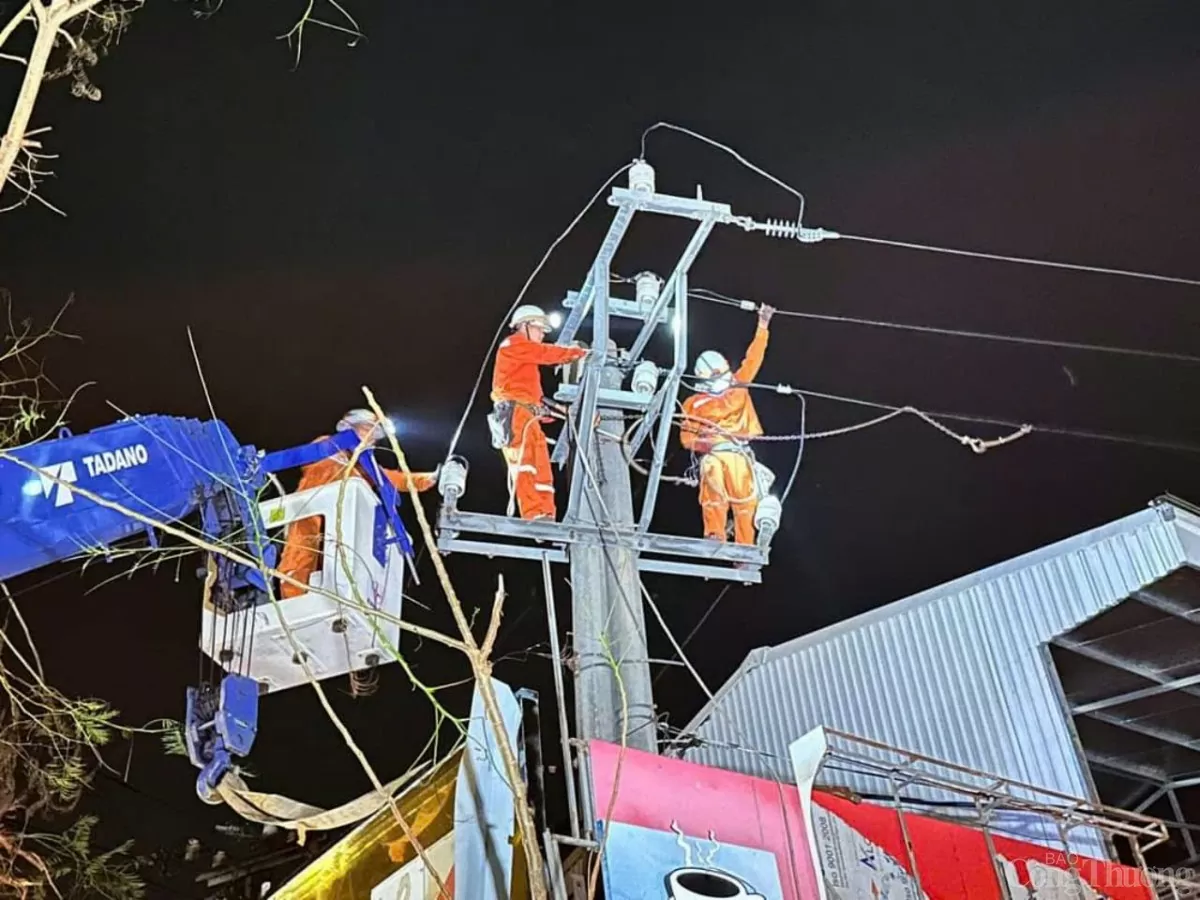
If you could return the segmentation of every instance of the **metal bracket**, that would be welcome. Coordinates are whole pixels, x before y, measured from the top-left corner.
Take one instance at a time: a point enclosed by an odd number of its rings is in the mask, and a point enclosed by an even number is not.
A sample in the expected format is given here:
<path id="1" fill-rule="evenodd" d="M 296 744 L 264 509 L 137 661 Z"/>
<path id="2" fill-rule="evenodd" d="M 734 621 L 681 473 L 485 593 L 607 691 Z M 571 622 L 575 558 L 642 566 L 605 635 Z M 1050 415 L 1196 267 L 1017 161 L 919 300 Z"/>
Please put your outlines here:
<path id="1" fill-rule="evenodd" d="M 597 406 L 603 408 L 614 408 L 641 413 L 647 411 L 654 396 L 626 390 L 607 389 L 602 387 L 597 390 Z M 573 403 L 579 398 L 580 390 L 579 385 L 560 385 L 554 396 L 555 400 L 561 403 Z"/>
<path id="2" fill-rule="evenodd" d="M 444 509 L 439 521 L 438 549 L 444 553 L 460 552 L 484 556 L 568 563 L 570 551 L 577 546 L 615 546 L 639 553 L 638 566 L 641 571 L 752 583 L 761 582 L 761 568 L 769 562 L 769 552 L 757 546 L 715 542 L 704 539 L 640 532 L 630 527 L 618 528 L 576 523 L 547 522 L 543 520 L 527 521 L 497 515 Z M 522 543 L 462 539 L 464 534 L 504 538 Z M 686 558 L 687 562 L 664 559 L 646 558 L 642 554 Z"/>
<path id="3" fill-rule="evenodd" d="M 646 322 L 652 310 L 634 301 L 613 297 L 609 297 L 609 313 L 613 316 Z M 567 293 L 562 305 L 568 309 L 572 309 L 581 304 L 581 292 L 572 291 Z M 665 311 L 660 311 L 655 324 L 660 326 L 668 323 L 668 317 Z"/>

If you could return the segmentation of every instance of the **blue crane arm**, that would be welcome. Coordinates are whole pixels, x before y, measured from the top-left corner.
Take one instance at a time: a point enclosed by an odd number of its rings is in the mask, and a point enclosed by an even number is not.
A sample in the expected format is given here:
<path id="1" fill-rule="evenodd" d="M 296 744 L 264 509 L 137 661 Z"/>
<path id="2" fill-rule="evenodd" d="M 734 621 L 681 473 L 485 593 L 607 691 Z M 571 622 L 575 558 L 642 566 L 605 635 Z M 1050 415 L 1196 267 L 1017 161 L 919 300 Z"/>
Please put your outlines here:
<path id="1" fill-rule="evenodd" d="M 93 550 L 101 549 L 148 530 L 144 524 L 72 490 L 72 485 L 159 522 L 175 522 L 203 509 L 206 532 L 215 538 L 256 518 L 255 494 L 265 477 L 256 473 L 257 450 L 239 445 L 223 422 L 161 416 L 135 417 L 76 436 L 65 430 L 58 437 L 8 452 L 16 461 L 0 459 L 0 581 Z"/>
<path id="2" fill-rule="evenodd" d="M 239 444 L 223 422 L 164 416 L 138 416 L 76 436 L 64 428 L 57 437 L 6 452 L 11 459 L 0 459 L 0 581 L 90 552 L 107 551 L 112 545 L 143 532 L 155 544 L 154 528 L 129 515 L 131 511 L 157 523 L 177 522 L 199 512 L 202 530 L 209 539 L 240 548 L 257 565 L 243 566 L 214 553 L 217 574 L 211 601 L 229 609 L 254 605 L 269 589 L 261 569 L 275 567 L 275 548 L 268 544 L 258 509 L 258 494 L 269 473 L 302 466 L 355 447 L 359 440 L 353 432 L 341 432 L 333 438 L 269 454 Z M 185 729 L 189 755 L 201 771 L 196 783 L 199 794 L 209 800 L 234 756 L 248 754 L 257 730 L 258 684 L 239 674 L 226 674 L 219 687 L 189 688 Z M 377 541 L 396 541 L 411 561 L 411 542 L 397 515 L 398 496 L 368 449 L 362 453 L 363 468 L 384 502 Z M 119 510 L 93 498 L 121 506 Z"/>

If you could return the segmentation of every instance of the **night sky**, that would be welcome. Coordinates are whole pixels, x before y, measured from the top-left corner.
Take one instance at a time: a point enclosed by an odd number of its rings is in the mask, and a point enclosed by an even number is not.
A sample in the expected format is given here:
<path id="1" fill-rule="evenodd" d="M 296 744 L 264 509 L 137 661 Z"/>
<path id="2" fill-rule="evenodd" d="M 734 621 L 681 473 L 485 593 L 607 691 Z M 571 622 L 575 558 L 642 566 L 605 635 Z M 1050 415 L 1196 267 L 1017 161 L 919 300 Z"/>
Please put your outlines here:
<path id="1" fill-rule="evenodd" d="M 47 87 L 33 125 L 52 124 L 58 176 L 45 190 L 67 219 L 35 206 L 0 218 L 0 284 L 11 290 L 17 313 L 45 320 L 73 294 L 65 327 L 82 338 L 49 348 L 47 370 L 64 392 L 90 381 L 70 415 L 76 432 L 101 426 L 125 411 L 208 417 L 185 328 L 192 327 L 216 410 L 242 442 L 276 450 L 325 434 L 367 383 L 398 417 L 412 464 L 431 467 L 441 459 L 493 334 L 533 265 L 609 174 L 636 155 L 642 129 L 664 118 L 727 143 L 807 195 L 806 223 L 852 233 L 1200 278 L 1200 11 L 1193 4 L 1141 2 L 925 4 L 919 16 L 890 4 L 778 4 L 788 12 L 733 15 L 717 4 L 349 4 L 369 38 L 352 50 L 333 33 L 310 30 L 298 70 L 280 35 L 303 2 L 230 2 L 212 19 L 195 19 L 188 3 L 151 2 L 95 74 L 103 102 L 72 100 L 60 82 Z M 1200 503 L 1200 453 L 1040 433 L 980 457 L 913 419 L 810 445 L 762 586 L 730 589 L 686 649 L 714 690 L 753 648 L 788 639 L 1137 510 L 1165 490 Z M 692 284 L 786 309 L 1187 353 L 1199 350 L 1200 289 L 841 242 L 808 246 L 728 229 L 714 233 L 693 270 Z M 1199 365 L 779 318 L 761 378 L 858 398 L 1200 445 Z M 39 571 L 16 584 L 51 680 L 65 691 L 108 698 L 131 724 L 183 713 L 184 688 L 196 679 L 199 587 L 186 566 L 94 587 L 120 569 Z M 254 786 L 322 804 L 338 803 L 370 787 L 307 688 L 263 702 Z M 97 802 L 116 829 L 174 847 L 220 817 L 194 798 L 192 768 L 138 739 L 125 786 L 101 777 Z M 501 567 L 511 588 L 497 677 L 543 692 L 548 759 L 555 743 L 539 568 L 452 556 L 449 567 L 469 605 L 487 605 Z M 647 144 L 661 190 L 722 200 L 754 218 L 795 218 L 795 199 L 709 147 L 661 130 Z M 429 703 L 390 665 L 375 696 L 337 703 L 383 777 L 403 771 L 430 733 Z M 581 282 L 610 216 L 600 203 L 553 256 L 527 298 L 552 308 Z M 502 511 L 503 467 L 488 444 L 481 403 L 460 447 L 474 462 L 466 507 Z M 622 274 L 670 266 L 691 232 L 685 223 L 635 228 L 613 267 Z M 646 581 L 681 640 L 707 610 L 720 586 L 659 577 Z M 751 314 L 698 303 L 691 344 L 739 356 L 754 330 Z M 663 670 L 656 699 L 672 725 L 683 726 L 704 698 L 683 668 Z M 690 489 L 664 487 L 655 530 L 699 534 L 699 515 Z M 431 685 L 465 677 L 464 661 L 406 637 L 402 648 Z M 870 417 L 866 410 L 813 400 L 808 427 L 826 431 Z M 415 619 L 450 627 L 426 558 Z M 796 431 L 796 401 L 766 396 L 758 406 L 768 432 Z M 667 640 L 651 625 L 651 656 L 670 656 Z M 768 449 L 767 462 L 782 471 L 793 448 Z M 561 614 L 570 609 L 564 569 L 556 572 Z M 124 743 L 109 755 L 119 771 L 130 762 Z M 971 432 L 993 438 L 1007 429 L 979 425 Z M 467 711 L 461 687 L 447 701 Z"/>

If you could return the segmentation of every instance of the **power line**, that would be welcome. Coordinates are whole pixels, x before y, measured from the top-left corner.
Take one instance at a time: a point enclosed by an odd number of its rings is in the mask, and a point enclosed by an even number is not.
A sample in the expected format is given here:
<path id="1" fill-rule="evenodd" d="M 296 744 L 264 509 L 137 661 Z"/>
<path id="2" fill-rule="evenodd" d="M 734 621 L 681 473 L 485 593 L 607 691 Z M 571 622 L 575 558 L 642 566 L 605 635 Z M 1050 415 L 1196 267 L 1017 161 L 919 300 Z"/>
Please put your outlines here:
<path id="1" fill-rule="evenodd" d="M 881 424 L 906 413 L 914 415 L 962 444 L 983 450 L 1002 445 L 1034 432 L 1142 446 L 1155 449 L 1200 454 L 1200 444 L 1138 435 L 1128 435 L 1024 422 L 1000 417 L 929 410 L 911 405 L 901 406 L 781 384 L 750 383 L 742 386 L 787 395 L 799 395 L 886 411 L 883 415 L 845 427 L 827 431 L 761 436 L 752 440 L 763 442 L 792 442 L 840 436 Z M 948 420 L 1000 426 L 1012 429 L 1011 434 L 992 440 L 974 438 L 956 433 L 937 420 Z M 683 376 L 686 381 L 699 381 L 693 376 Z"/>
<path id="2" fill-rule="evenodd" d="M 1048 425 L 1025 423 L 999 417 L 924 410 L 911 406 L 899 406 L 834 394 L 770 384 L 754 384 L 749 386 L 780 393 L 791 393 L 882 410 L 888 414 L 847 428 L 816 434 L 786 436 L 791 439 L 831 437 L 880 424 L 906 412 L 913 413 L 931 425 L 947 430 L 933 420 L 940 419 L 994 425 L 1032 432 L 1133 445 L 1162 450 L 1200 454 L 1200 445 L 1185 442 L 1140 435 L 1127 435 Z M 699 293 L 689 295 L 702 300 L 749 309 L 757 308 L 752 302 L 740 300 L 703 289 L 698 289 Z M 1156 351 L 1127 350 L 1123 348 L 1109 348 L 1104 345 L 1081 345 L 1070 345 L 1079 349 L 1092 349 L 1143 355 L 1163 355 Z M 1170 358 L 1200 363 L 1200 357 L 1191 357 L 1181 354 L 1164 354 Z M 776 314 L 803 317 L 818 315 L 780 310 Z M 889 323 L 878 323 L 889 327 L 926 329 L 922 326 L 906 326 Z M 1022 342 L 1027 340 L 1006 336 L 995 336 L 1004 339 Z M 872 320 L 850 320 L 873 324 Z M 1042 339 L 1028 339 L 1033 342 L 1043 343 Z M 978 337 L 990 336 L 979 332 Z M 961 440 L 963 436 L 953 435 Z"/>
<path id="3" fill-rule="evenodd" d="M 748 220 L 751 230 L 762 230 L 777 236 L 788 235 L 806 242 L 817 242 L 829 239 L 839 239 L 997 261 L 1126 277 L 1192 286 L 1200 286 L 1200 279 L 1183 278 L 1123 269 L 1086 265 L 960 249 L 928 244 L 844 233 L 820 228 L 803 228 L 802 223 L 805 210 L 805 197 L 800 191 L 748 160 L 732 147 L 690 129 L 661 121 L 644 130 L 641 140 L 641 155 L 645 158 L 646 140 L 649 134 L 661 128 L 677 132 L 707 144 L 730 155 L 742 165 L 799 199 L 800 207 L 795 225 L 769 223 L 765 226 L 756 226 Z"/>
<path id="4" fill-rule="evenodd" d="M 1012 256 L 911 242 L 842 233 L 829 234 L 841 239 L 908 249 L 912 249 L 1005 262 L 1127 277 L 1193 286 L 1200 286 L 1200 279 L 1186 278 L 1129 270 L 1061 262 L 1027 257 Z"/>
<path id="5" fill-rule="evenodd" d="M 646 128 L 641 137 L 641 156 L 644 160 L 646 153 L 646 140 L 650 133 L 661 128 L 678 132 L 705 143 L 730 155 L 742 165 L 796 197 L 799 201 L 800 206 L 797 223 L 803 219 L 806 201 L 803 193 L 750 161 L 737 151 L 727 145 L 692 130 L 663 121 Z"/>
<path id="6" fill-rule="evenodd" d="M 684 649 L 708 619 L 732 586 L 734 582 L 728 582 L 722 588 L 704 613 L 680 643 Z M 657 684 L 665 672 L 669 671 L 669 668 L 662 668 L 653 680 L 652 686 Z"/>
<path id="7" fill-rule="evenodd" d="M 1200 355 L 1122 347 L 1111 345 L 1028 337 L 989 332 L 902 323 L 856 317 L 778 309 L 776 315 L 819 321 L 867 326 L 954 337 L 1075 350 L 1097 352 L 1191 363 L 1200 363 Z M 757 308 L 753 301 L 741 300 L 706 288 L 698 288 L 688 293 L 691 298 L 735 307 L 749 311 Z"/>
<path id="8" fill-rule="evenodd" d="M 1047 425 L 1020 423 L 1011 419 L 970 414 L 934 411 L 925 411 L 926 417 L 1000 426 L 1018 429 L 1026 426 L 1033 432 L 1143 446 L 1160 449 L 1200 454 L 1200 445 L 1184 442 L 1141 436 L 1116 434 Z M 909 408 L 835 394 L 795 388 L 794 391 L 810 397 L 896 412 Z M 776 390 L 773 385 L 757 385 L 765 389 Z"/>

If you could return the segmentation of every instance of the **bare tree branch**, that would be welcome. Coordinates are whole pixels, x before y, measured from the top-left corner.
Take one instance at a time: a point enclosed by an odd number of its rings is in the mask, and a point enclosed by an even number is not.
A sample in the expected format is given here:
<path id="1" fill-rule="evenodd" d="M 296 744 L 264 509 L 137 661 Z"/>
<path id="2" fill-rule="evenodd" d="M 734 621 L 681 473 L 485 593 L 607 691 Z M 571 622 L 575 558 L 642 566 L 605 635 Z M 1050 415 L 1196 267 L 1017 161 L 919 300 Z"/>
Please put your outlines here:
<path id="1" fill-rule="evenodd" d="M 431 558 L 447 601 L 459 630 L 487 716 L 496 738 L 504 770 L 513 794 L 517 823 L 526 857 L 531 900 L 545 900 L 548 896 L 539 841 L 518 760 L 510 745 L 491 678 L 492 662 L 476 640 L 440 553 L 432 552 Z M 431 549 L 436 550 L 436 540 L 418 495 L 406 457 L 395 435 L 389 431 L 388 440 L 403 472 L 408 476 L 409 492 L 424 540 Z M 386 417 L 370 389 L 364 385 L 362 389 L 370 408 L 382 422 Z M 492 627 L 498 629 L 503 591 L 501 582 L 492 611 Z"/>
<path id="2" fill-rule="evenodd" d="M 27 55 L 0 51 L 0 61 L 22 65 L 25 71 L 6 124 L 0 132 L 0 195 L 9 190 L 0 214 L 36 202 L 63 216 L 64 211 L 41 196 L 40 187 L 52 173 L 37 163 L 55 157 L 41 152 L 41 144 L 30 139 L 35 132 L 29 128 L 42 86 L 47 81 L 69 78 L 72 95 L 95 101 L 101 99 L 101 92 L 88 73 L 123 33 L 135 11 L 143 7 L 146 0 L 29 0 L 0 29 L 0 50 L 4 50 L 23 24 L 29 23 L 36 31 Z M 354 46 L 365 37 L 358 24 L 340 0 L 322 0 L 333 14 L 329 19 L 317 15 L 317 0 L 308 0 L 303 13 L 287 33 L 277 36 L 294 49 L 294 67 L 299 65 L 306 28 L 310 25 L 346 36 L 348 46 Z M 218 12 L 222 0 L 210 0 L 206 9 L 195 10 L 196 15 L 205 18 Z M 61 64 L 50 64 L 57 48 L 62 48 Z"/>

